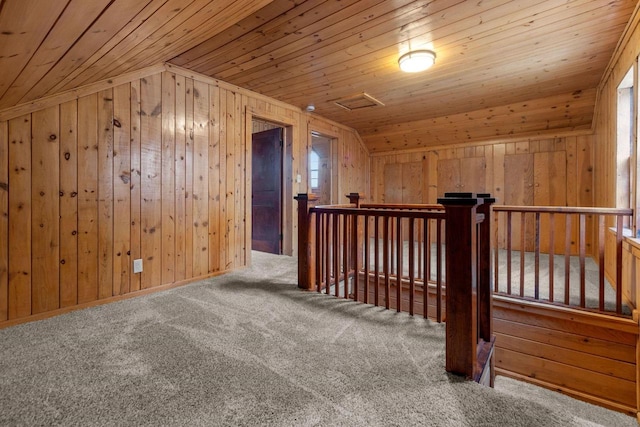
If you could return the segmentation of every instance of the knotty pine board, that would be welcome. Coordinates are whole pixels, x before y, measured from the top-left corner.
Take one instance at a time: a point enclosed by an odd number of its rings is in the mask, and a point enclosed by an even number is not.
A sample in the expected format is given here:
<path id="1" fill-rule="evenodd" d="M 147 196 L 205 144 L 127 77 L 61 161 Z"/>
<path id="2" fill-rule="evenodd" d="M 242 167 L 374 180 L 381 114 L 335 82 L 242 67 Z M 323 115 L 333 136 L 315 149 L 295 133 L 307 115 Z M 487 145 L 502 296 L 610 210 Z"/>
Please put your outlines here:
<path id="1" fill-rule="evenodd" d="M 98 114 L 98 98 L 95 94 L 78 99 L 78 106 L 78 303 L 85 303 L 93 301 L 98 298 L 98 161 L 98 140 L 97 136 Z"/>
<path id="2" fill-rule="evenodd" d="M 176 259 L 176 244 L 175 240 L 176 228 L 175 218 L 176 204 L 176 172 L 175 168 L 176 128 L 176 76 L 172 73 L 162 73 L 162 133 L 161 166 L 162 171 L 161 186 L 162 190 L 161 201 L 161 213 L 162 217 L 161 238 L 162 265 L 161 280 L 162 284 L 174 283 L 175 279 Z"/>
<path id="3" fill-rule="evenodd" d="M 208 239 L 209 228 L 208 217 L 208 166 L 209 108 L 210 104 L 209 95 L 209 85 L 196 81 L 193 88 L 194 98 L 194 137 L 193 144 L 194 148 L 193 169 L 193 276 L 202 276 L 208 273 L 209 250 Z"/>
<path id="4" fill-rule="evenodd" d="M 130 161 L 130 198 L 131 202 L 130 221 L 131 226 L 130 231 L 130 243 L 131 253 L 130 260 L 141 259 L 142 255 L 141 240 L 141 227 L 142 223 L 141 214 L 142 187 L 141 172 L 141 103 L 140 99 L 141 93 L 141 83 L 139 79 L 130 82 L 130 135 L 131 139 L 130 152 L 131 156 Z M 141 290 L 141 274 L 133 273 L 133 268 L 130 271 L 130 292 Z"/>
<path id="5" fill-rule="evenodd" d="M 70 101 L 60 105 L 60 145 L 59 153 L 60 175 L 60 230 L 60 247 L 59 251 L 60 263 L 59 277 L 60 287 L 60 307 L 72 306 L 77 304 L 78 261 L 78 134 L 78 108 L 77 101 Z"/>
<path id="6" fill-rule="evenodd" d="M 209 217 L 209 241 L 210 245 L 209 258 L 209 272 L 216 272 L 224 270 L 220 257 L 221 247 L 224 243 L 221 240 L 220 225 L 221 187 L 223 183 L 221 179 L 221 169 L 224 158 L 221 154 L 220 150 L 221 144 L 221 128 L 226 129 L 226 124 L 221 124 L 222 117 L 220 108 L 221 98 L 221 90 L 216 87 L 210 87 L 210 110 L 209 114 L 210 120 L 208 151 L 209 177 L 209 195 L 208 199 Z"/>
<path id="7" fill-rule="evenodd" d="M 8 152 L 9 146 L 8 122 L 0 122 L 0 322 L 8 319 L 8 284 L 9 262 L 8 248 L 9 236 L 9 203 L 8 196 L 9 160 Z"/>
<path id="8" fill-rule="evenodd" d="M 141 245 L 143 256 L 143 270 L 141 276 L 141 288 L 144 289 L 161 284 L 162 270 L 162 255 L 161 248 L 162 244 L 161 179 L 162 172 L 161 168 L 162 108 L 161 75 L 155 75 L 141 79 L 141 111 L 140 109 L 142 134 L 141 141 L 141 178 L 142 182 L 141 219 L 142 223 L 141 234 Z"/>
<path id="9" fill-rule="evenodd" d="M 31 258 L 32 249 L 31 236 L 32 227 L 31 192 L 32 179 L 31 158 L 31 115 L 26 115 L 9 121 L 9 183 L 10 187 L 9 196 L 9 267 L 8 280 L 9 319 L 21 318 L 31 314 L 32 281 Z"/>
<path id="10" fill-rule="evenodd" d="M 113 295 L 122 295 L 130 292 L 131 286 L 130 282 L 132 265 L 131 248 L 131 216 L 132 208 L 131 149 L 132 145 L 131 128 L 131 88 L 129 84 L 124 84 L 115 87 L 113 92 L 114 102 L 113 131 L 114 135 L 113 164 L 113 195 L 114 200 L 113 217 L 114 230 L 113 245 Z"/>
<path id="11" fill-rule="evenodd" d="M 185 130 L 186 134 L 185 149 L 185 166 L 186 170 L 185 193 L 185 277 L 193 277 L 194 231 L 193 221 L 194 217 L 193 205 L 194 199 L 194 184 L 193 180 L 194 176 L 194 137 L 195 133 L 194 124 L 194 81 L 191 79 L 186 79 L 185 88 Z"/>
<path id="12" fill-rule="evenodd" d="M 113 97 L 113 89 L 108 89 L 98 92 L 98 214 L 98 299 L 104 299 L 113 296 L 113 276 L 114 247 L 113 243 L 114 237 L 114 222 L 113 217 L 114 201 L 113 144 L 114 134 Z"/>
<path id="13" fill-rule="evenodd" d="M 175 242 L 175 280 L 180 281 L 186 279 L 186 229 L 187 225 L 186 218 L 186 152 L 187 130 L 185 118 L 186 116 L 186 80 L 184 76 L 174 75 L 176 88 L 175 103 L 175 113 L 176 117 L 175 128 Z"/>

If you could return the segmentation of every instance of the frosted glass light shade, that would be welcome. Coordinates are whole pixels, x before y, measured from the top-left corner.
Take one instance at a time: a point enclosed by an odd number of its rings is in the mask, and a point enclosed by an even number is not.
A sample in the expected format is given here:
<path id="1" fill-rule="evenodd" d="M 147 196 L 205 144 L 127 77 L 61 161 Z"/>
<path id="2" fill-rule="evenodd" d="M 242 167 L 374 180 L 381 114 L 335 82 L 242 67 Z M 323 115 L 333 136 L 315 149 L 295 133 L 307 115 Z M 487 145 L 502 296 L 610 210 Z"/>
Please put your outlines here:
<path id="1" fill-rule="evenodd" d="M 400 69 L 405 72 L 419 72 L 427 69 L 434 65 L 436 56 L 435 52 L 428 50 L 415 50 L 407 53 L 401 56 L 398 61 Z"/>

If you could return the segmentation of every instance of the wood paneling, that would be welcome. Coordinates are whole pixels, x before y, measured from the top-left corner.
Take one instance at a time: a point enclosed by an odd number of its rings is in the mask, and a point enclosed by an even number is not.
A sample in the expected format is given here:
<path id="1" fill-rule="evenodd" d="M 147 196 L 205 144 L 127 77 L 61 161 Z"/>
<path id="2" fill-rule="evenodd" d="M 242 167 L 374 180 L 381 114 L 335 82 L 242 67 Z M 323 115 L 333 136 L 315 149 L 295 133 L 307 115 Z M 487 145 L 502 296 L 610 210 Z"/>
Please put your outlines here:
<path id="1" fill-rule="evenodd" d="M 398 153 L 376 154 L 372 156 L 371 193 L 373 202 L 388 202 L 389 197 L 398 202 L 407 188 L 407 180 L 400 179 L 401 169 L 421 164 L 420 175 L 408 180 L 415 183 L 422 181 L 422 196 L 414 202 L 433 203 L 446 192 L 488 192 L 497 198 L 497 203 L 511 205 L 592 206 L 594 202 L 591 189 L 593 184 L 592 141 L 587 135 L 552 139 L 535 139 L 512 142 L 500 142 L 470 145 L 443 146 L 420 150 L 409 150 Z M 525 249 L 533 250 L 534 218 L 528 214 L 525 218 Z M 520 249 L 520 215 L 513 215 L 512 248 Z M 541 251 L 548 252 L 549 227 L 544 220 L 541 225 Z M 557 236 L 564 236 L 564 218 L 556 220 L 554 229 Z M 564 252 L 564 239 L 557 239 L 556 253 Z M 577 250 L 577 226 L 572 231 L 573 251 Z M 589 251 L 594 247 L 591 235 L 587 243 Z M 502 248 L 505 244 L 504 235 L 499 235 Z M 412 191 L 420 195 L 416 186 Z"/>
<path id="2" fill-rule="evenodd" d="M 6 245 L 0 248 L 0 326 L 132 294 L 138 291 L 175 285 L 241 267 L 250 261 L 250 187 L 246 179 L 250 146 L 245 140 L 251 129 L 251 109 L 289 128 L 284 186 L 291 193 L 308 191 L 307 181 L 297 182 L 297 174 L 307 177 L 307 137 L 311 130 L 304 113 L 294 107 L 203 77 L 187 76 L 177 70 L 139 77 L 107 87 L 99 85 L 94 93 L 43 108 L 0 123 L 0 239 Z M 368 187 L 369 155 L 354 131 L 315 117 L 315 125 L 335 132 L 338 190 L 344 194 L 355 191 L 365 194 Z M 292 202 L 285 204 L 287 234 L 292 237 L 295 225 Z M 132 272 L 132 261 L 143 259 L 143 273 Z M 289 239 L 289 252 L 295 247 L 297 241 Z"/>
<path id="3" fill-rule="evenodd" d="M 610 318 L 606 319 L 599 315 L 571 310 L 538 307 L 534 304 L 524 303 L 514 304 L 504 297 L 494 303 L 494 329 L 496 336 L 496 367 L 501 373 L 557 390 L 575 397 L 605 405 L 618 410 L 636 413 L 636 344 L 638 337 L 637 323 L 630 319 Z"/>

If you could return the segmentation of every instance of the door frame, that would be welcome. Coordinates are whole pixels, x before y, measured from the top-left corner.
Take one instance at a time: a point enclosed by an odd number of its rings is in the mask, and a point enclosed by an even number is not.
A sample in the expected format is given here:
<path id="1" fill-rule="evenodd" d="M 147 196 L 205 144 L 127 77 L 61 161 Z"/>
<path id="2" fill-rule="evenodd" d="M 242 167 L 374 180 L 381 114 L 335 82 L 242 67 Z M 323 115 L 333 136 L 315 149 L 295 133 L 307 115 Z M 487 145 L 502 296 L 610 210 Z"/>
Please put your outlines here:
<path id="1" fill-rule="evenodd" d="M 334 172 L 338 166 L 338 159 L 336 147 L 337 145 L 337 137 L 313 130 L 309 131 L 309 148 L 306 162 L 307 170 L 309 170 L 310 156 L 311 152 L 313 149 L 313 142 L 314 138 L 322 138 L 328 141 L 329 145 L 329 174 L 331 175 L 329 193 L 329 204 L 341 204 L 338 194 L 337 178 Z M 310 179 L 308 175 L 308 186 L 310 191 L 312 191 Z"/>
<path id="2" fill-rule="evenodd" d="M 294 228 L 297 228 L 297 218 L 293 211 L 294 207 L 293 202 L 294 190 L 293 171 L 294 149 L 298 142 L 296 136 L 299 132 L 299 121 L 292 118 L 247 106 L 245 117 L 245 142 L 246 151 L 245 155 L 246 163 L 245 179 L 246 185 L 245 212 L 247 236 L 245 243 L 247 250 L 247 265 L 251 265 L 250 260 L 252 233 L 252 204 L 251 200 L 252 188 L 251 180 L 252 172 L 252 127 L 254 119 L 270 122 L 283 128 L 282 171 L 282 181 L 281 185 L 282 191 L 281 205 L 282 221 L 281 227 L 282 233 L 282 255 L 292 256 L 294 249 Z"/>
<path id="3" fill-rule="evenodd" d="M 344 203 L 344 200 L 340 198 L 339 192 L 340 186 L 340 173 L 338 173 L 340 165 L 341 149 L 340 141 L 341 131 L 337 126 L 331 125 L 325 122 L 315 120 L 311 118 L 308 123 L 307 142 L 307 148 L 305 160 L 305 171 L 308 171 L 309 161 L 309 155 L 312 149 L 313 135 L 318 135 L 330 139 L 331 155 L 331 203 L 336 204 Z M 309 181 L 307 175 L 305 183 L 305 188 L 309 189 Z"/>

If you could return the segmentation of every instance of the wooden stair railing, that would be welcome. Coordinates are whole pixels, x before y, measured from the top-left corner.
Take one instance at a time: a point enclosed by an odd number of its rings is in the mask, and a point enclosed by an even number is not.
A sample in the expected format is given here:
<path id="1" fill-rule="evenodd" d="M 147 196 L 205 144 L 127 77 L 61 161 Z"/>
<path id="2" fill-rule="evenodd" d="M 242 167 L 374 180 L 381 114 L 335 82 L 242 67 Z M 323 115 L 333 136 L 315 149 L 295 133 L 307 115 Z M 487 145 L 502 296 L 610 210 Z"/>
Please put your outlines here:
<path id="1" fill-rule="evenodd" d="M 298 201 L 299 277 L 298 287 L 309 290 L 320 290 L 323 284 L 328 293 L 331 276 L 337 297 L 339 281 L 344 281 L 345 297 L 349 297 L 348 280 L 352 276 L 354 299 L 358 300 L 358 280 L 360 273 L 359 265 L 364 267 L 365 295 L 363 301 L 367 302 L 368 259 L 362 262 L 362 252 L 367 256 L 368 236 L 361 238 L 358 230 L 367 229 L 368 217 L 396 218 L 398 247 L 398 268 L 400 272 L 396 278 L 396 307 L 400 312 L 401 306 L 403 279 L 401 275 L 402 255 L 400 217 L 408 218 L 409 234 L 413 235 L 413 218 L 438 218 L 438 225 L 444 218 L 446 230 L 446 273 L 448 278 L 446 292 L 446 322 L 447 338 L 446 365 L 447 371 L 464 376 L 486 385 L 494 385 L 493 353 L 494 341 L 491 314 L 492 295 L 490 247 L 491 204 L 495 201 L 486 194 L 452 193 L 439 201 L 444 207 L 444 211 L 434 212 L 435 204 L 427 208 L 433 212 L 425 212 L 424 207 L 395 205 L 386 210 L 379 205 L 359 209 L 359 197 L 357 193 L 347 195 L 351 203 L 348 207 L 342 206 L 313 207 L 315 196 L 307 194 L 300 194 L 294 198 Z M 332 237 L 336 242 L 339 228 L 344 235 L 343 270 L 336 269 L 326 273 L 326 284 L 320 281 L 325 267 L 315 265 L 322 256 L 320 241 Z M 385 304 L 389 309 L 389 268 L 385 265 Z M 413 315 L 413 300 L 414 278 L 410 270 L 410 311 Z M 321 229 L 318 219 L 321 215 L 334 215 L 333 220 L 326 220 Z M 383 260 L 389 260 L 388 245 L 384 244 Z M 423 285 L 423 302 L 428 292 L 427 279 Z M 339 258 L 336 252 L 326 254 L 325 258 Z M 383 222 L 386 236 L 387 218 Z M 339 214 L 344 216 L 342 221 L 337 220 Z M 426 301 L 422 305 L 426 316 Z M 362 227 L 357 223 L 364 218 Z M 409 264 L 413 259 L 413 255 L 409 255 Z M 381 254 L 374 253 L 375 259 Z"/>

